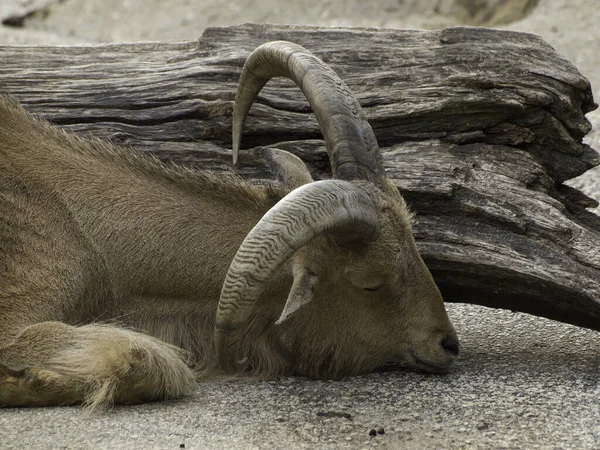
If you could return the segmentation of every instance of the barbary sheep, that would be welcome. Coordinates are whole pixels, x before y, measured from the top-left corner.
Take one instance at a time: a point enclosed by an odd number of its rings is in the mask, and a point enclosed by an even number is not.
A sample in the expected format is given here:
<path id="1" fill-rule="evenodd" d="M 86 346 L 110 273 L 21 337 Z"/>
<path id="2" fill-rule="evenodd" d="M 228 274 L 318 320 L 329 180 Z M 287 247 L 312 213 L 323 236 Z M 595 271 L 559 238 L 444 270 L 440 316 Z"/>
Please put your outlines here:
<path id="1" fill-rule="evenodd" d="M 89 138 L 84 139 L 29 115 L 11 96 L 0 96 L 0 406 L 133 403 L 179 396 L 193 388 L 198 373 L 292 374 L 320 378 L 336 378 L 371 371 L 390 360 L 400 359 L 429 372 L 445 372 L 458 355 L 459 344 L 436 285 L 418 252 L 411 233 L 409 210 L 394 184 L 385 177 L 382 158 L 373 132 L 357 100 L 331 69 L 301 46 L 280 41 L 263 44 L 250 55 L 242 71 L 233 113 L 233 158 L 236 163 L 246 113 L 270 77 L 288 76 L 301 88 L 316 115 L 326 143 L 333 174 L 332 180 L 314 181 L 299 158 L 281 150 L 268 149 L 263 153 L 279 182 L 255 185 L 232 175 L 198 171 L 167 164 L 119 146 Z"/>

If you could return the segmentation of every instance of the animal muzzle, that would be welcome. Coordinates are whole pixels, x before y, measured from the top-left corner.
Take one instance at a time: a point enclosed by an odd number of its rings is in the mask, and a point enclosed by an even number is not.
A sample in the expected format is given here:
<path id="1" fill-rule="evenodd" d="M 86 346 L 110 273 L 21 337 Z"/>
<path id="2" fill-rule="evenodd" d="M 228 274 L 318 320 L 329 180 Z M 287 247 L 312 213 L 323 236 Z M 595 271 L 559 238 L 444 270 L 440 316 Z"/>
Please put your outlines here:
<path id="1" fill-rule="evenodd" d="M 402 355 L 402 359 L 412 366 L 430 373 L 447 373 L 458 356 L 460 346 L 459 341 L 455 333 L 450 334 L 442 335 L 433 346 L 420 345 L 412 347 Z"/>

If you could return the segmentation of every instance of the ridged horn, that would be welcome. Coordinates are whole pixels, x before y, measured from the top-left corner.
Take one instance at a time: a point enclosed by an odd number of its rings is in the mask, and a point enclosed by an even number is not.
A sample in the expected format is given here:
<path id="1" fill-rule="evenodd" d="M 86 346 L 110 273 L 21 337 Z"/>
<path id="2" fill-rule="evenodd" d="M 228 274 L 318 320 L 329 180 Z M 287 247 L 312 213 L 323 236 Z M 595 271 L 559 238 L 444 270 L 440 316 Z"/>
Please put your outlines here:
<path id="1" fill-rule="evenodd" d="M 374 134 L 359 103 L 344 82 L 325 63 L 301 46 L 285 41 L 273 41 L 260 46 L 253 51 L 246 61 L 241 74 L 233 112 L 233 163 L 237 163 L 242 131 L 247 114 L 264 85 L 273 77 L 282 76 L 292 79 L 302 91 L 309 102 L 316 117 L 325 140 L 334 178 L 345 180 L 365 180 L 376 182 L 385 177 L 382 157 Z"/>
<path id="2" fill-rule="evenodd" d="M 224 370 L 231 372 L 244 370 L 246 361 L 238 359 L 238 347 L 235 332 L 245 324 L 250 313 L 269 280 L 294 252 L 312 239 L 324 232 L 331 232 L 339 242 L 368 241 L 378 238 L 380 231 L 378 211 L 366 191 L 350 182 L 339 180 L 323 180 L 301 186 L 287 195 L 268 211 L 246 237 L 235 255 L 225 279 L 218 306 L 215 327 L 215 346 L 219 363 Z"/>

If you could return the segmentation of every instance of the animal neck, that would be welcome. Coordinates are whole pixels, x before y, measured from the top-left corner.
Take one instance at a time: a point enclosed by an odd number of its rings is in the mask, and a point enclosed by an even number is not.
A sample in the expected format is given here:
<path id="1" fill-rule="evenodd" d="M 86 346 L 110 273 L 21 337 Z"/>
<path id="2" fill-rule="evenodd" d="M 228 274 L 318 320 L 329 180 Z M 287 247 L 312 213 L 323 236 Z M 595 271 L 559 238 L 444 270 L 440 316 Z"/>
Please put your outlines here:
<path id="1" fill-rule="evenodd" d="M 241 180 L 230 177 L 166 169 L 154 163 L 152 167 L 136 167 L 134 171 L 122 169 L 122 165 L 106 161 L 105 170 L 87 178 L 84 184 L 71 175 L 66 180 L 69 188 L 61 190 L 75 217 L 103 254 L 121 289 L 128 294 L 190 298 L 201 294 L 217 300 L 228 267 L 244 237 L 272 205 L 264 188 L 252 188 Z"/>

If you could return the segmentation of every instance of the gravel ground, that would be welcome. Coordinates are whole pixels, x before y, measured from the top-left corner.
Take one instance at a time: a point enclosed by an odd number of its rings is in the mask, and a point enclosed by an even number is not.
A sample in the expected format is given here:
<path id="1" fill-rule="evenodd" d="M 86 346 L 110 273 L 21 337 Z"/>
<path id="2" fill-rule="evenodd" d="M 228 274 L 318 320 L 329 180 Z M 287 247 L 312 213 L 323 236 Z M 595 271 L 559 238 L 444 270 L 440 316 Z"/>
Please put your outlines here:
<path id="1" fill-rule="evenodd" d="M 600 400 L 598 378 L 600 371 L 600 341 L 598 333 L 518 313 L 457 304 L 447 306 L 461 338 L 461 356 L 452 372 L 442 377 L 423 374 L 401 367 L 339 382 L 309 381 L 295 377 L 269 381 L 206 380 L 192 396 L 178 401 L 119 408 L 103 413 L 85 414 L 80 407 L 0 410 L 0 449 L 38 448 L 109 449 L 174 449 L 178 448 L 219 449 L 289 448 L 492 449 L 600 449 Z M 457 24 L 457 19 L 437 15 L 433 7 L 439 0 L 331 0 L 296 2 L 244 0 L 86 0 L 0 0 L 0 17 L 6 17 L 23 4 L 56 4 L 42 14 L 25 21 L 25 28 L 0 27 L 0 43 L 57 44 L 135 40 L 196 39 L 205 27 L 252 21 L 330 25 L 385 26 L 401 28 L 436 28 Z M 600 98 L 600 10 L 598 0 L 541 0 L 534 13 L 508 28 L 540 34 L 562 54 L 574 62 L 595 86 L 596 99 Z M 600 200 L 600 170 L 595 170 L 574 183 Z M 600 148 L 600 132 L 594 131 L 586 139 L 593 147 Z M 592 113 L 587 116 L 600 129 L 600 113 Z"/>
<path id="2" fill-rule="evenodd" d="M 335 382 L 286 378 L 270 381 L 209 380 L 201 383 L 193 395 L 184 400 L 118 408 L 105 413 L 84 414 L 79 407 L 61 408 L 0 410 L 1 449 L 35 448 L 112 449 L 178 449 L 183 443 L 187 449 L 347 449 L 351 448 L 424 449 L 600 449 L 600 417 L 598 375 L 600 368 L 600 343 L 598 333 L 526 315 L 457 304 L 448 307 L 461 339 L 462 351 L 454 371 L 446 375 L 434 376 L 399 367 L 392 370 Z M 381 429 L 385 432 L 372 437 L 368 432 Z"/>

